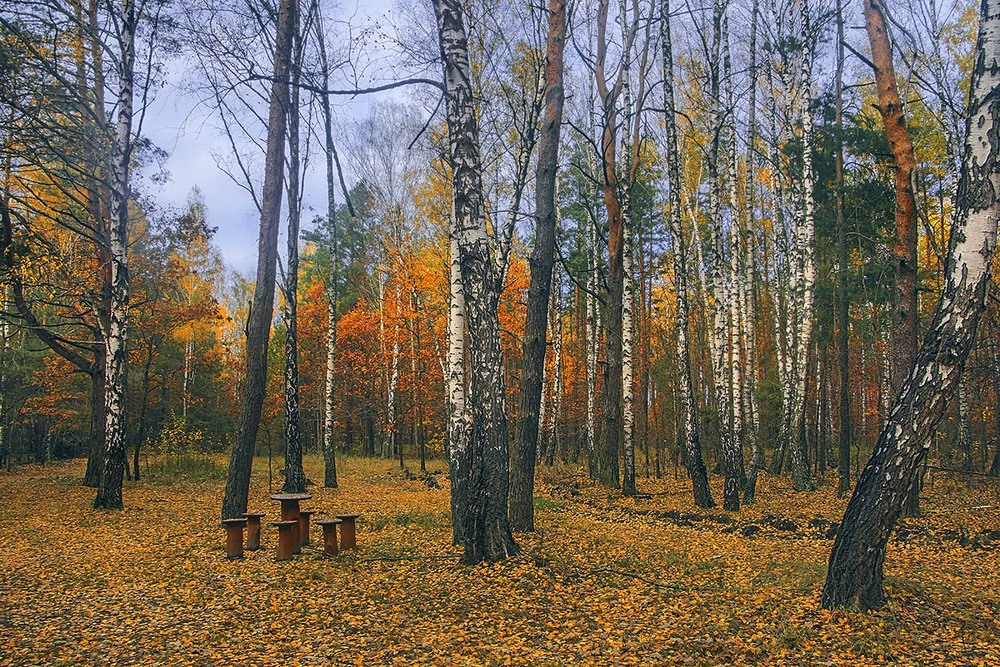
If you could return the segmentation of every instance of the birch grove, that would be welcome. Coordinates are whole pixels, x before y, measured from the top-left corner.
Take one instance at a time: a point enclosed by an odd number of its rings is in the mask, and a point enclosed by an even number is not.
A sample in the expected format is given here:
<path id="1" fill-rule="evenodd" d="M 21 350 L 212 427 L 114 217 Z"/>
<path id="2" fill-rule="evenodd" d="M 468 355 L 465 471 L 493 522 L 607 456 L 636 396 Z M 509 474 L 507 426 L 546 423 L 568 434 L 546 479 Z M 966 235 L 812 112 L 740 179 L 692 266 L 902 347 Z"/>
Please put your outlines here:
<path id="1" fill-rule="evenodd" d="M 267 11 L 247 0 L 170 3 L 38 0 L 0 13 L 0 294 L 0 451 L 7 466 L 87 455 L 83 482 L 96 487 L 95 509 L 123 509 L 132 483 L 146 483 L 151 461 L 198 465 L 214 476 L 222 452 L 230 455 L 220 518 L 240 518 L 265 493 L 254 458 L 268 456 L 267 490 L 305 493 L 322 465 L 323 485 L 349 499 L 360 474 L 450 500 L 450 516 L 420 518 L 430 534 L 441 522 L 465 564 L 495 563 L 520 553 L 520 532 L 533 556 L 554 512 L 584 501 L 632 513 L 668 499 L 701 516 L 724 513 L 736 540 L 774 527 L 745 506 L 795 493 L 802 504 L 851 496 L 833 547 L 822 605 L 881 608 L 887 542 L 895 525 L 941 493 L 925 480 L 960 480 L 970 492 L 999 473 L 997 278 L 992 262 L 997 183 L 993 108 L 994 0 L 982 0 L 979 41 L 972 6 L 767 0 L 475 2 L 440 0 L 395 6 L 382 18 L 348 16 L 331 2 L 285 0 Z M 144 124 L 160 89 L 183 94 L 214 143 L 193 162 L 224 179 L 231 199 L 212 208 L 194 187 L 184 209 L 172 203 L 170 158 Z M 677 507 L 650 516 L 687 527 Z M 972 74 L 969 111 L 960 99 Z"/>

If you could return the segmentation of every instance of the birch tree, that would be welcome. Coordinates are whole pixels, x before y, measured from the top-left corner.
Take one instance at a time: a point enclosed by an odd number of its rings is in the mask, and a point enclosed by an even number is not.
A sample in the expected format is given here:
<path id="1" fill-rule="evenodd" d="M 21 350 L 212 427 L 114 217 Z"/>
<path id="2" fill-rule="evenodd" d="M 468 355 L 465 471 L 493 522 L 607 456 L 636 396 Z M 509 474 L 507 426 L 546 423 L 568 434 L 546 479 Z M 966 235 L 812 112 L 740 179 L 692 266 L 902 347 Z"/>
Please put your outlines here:
<path id="1" fill-rule="evenodd" d="M 466 32 L 462 4 L 457 0 L 433 0 L 444 72 L 453 196 L 453 226 L 457 244 L 470 348 L 471 375 L 470 379 L 471 427 L 464 452 L 453 444 L 452 491 L 459 521 L 458 538 L 464 549 L 462 563 L 469 564 L 498 561 L 518 553 L 508 519 L 508 438 L 502 356 L 497 308 L 501 287 L 491 253 L 483 207 L 482 169 Z"/>
<path id="2" fill-rule="evenodd" d="M 133 115 L 135 108 L 135 74 L 136 36 L 141 9 L 135 0 L 126 0 L 115 19 L 118 29 L 115 39 L 118 47 L 116 73 L 119 80 L 110 181 L 110 211 L 112 216 L 110 228 L 110 321 L 106 336 L 106 369 L 105 373 L 106 437 L 105 455 L 100 484 L 93 504 L 96 509 L 122 509 L 122 491 L 126 454 L 126 431 L 124 398 L 126 389 L 127 347 L 130 290 L 128 264 L 129 201 L 131 192 L 130 174 L 133 155 Z"/>
<path id="3" fill-rule="evenodd" d="M 334 383 L 336 366 L 337 312 L 339 269 L 339 251 L 336 203 L 337 174 L 335 170 L 336 151 L 333 136 L 333 118 L 329 94 L 319 94 L 323 128 L 327 205 L 326 218 L 326 232 L 330 261 L 326 290 L 327 312 L 326 341 L 326 360 L 323 405 L 323 440 L 322 447 L 324 458 L 324 487 L 337 488 L 336 448 L 333 431 L 335 394 Z M 326 45 L 326 35 L 321 15 L 317 17 L 315 27 L 320 63 L 320 82 L 324 90 L 329 90 L 331 70 Z"/>
<path id="4" fill-rule="evenodd" d="M 949 246 L 945 287 L 913 367 L 896 398 L 874 450 L 853 492 L 832 550 L 821 603 L 824 608 L 851 607 L 864 610 L 884 607 L 883 571 L 887 542 L 901 511 L 906 494 L 931 443 L 930 437 L 955 393 L 975 336 L 985 302 L 1000 216 L 1000 112 L 994 102 L 1000 86 L 1000 2 L 983 0 L 980 5 L 980 23 L 971 82 L 963 163 L 957 194 L 958 211 L 953 222 Z"/>
<path id="5" fill-rule="evenodd" d="M 668 226 L 672 239 L 672 251 L 677 307 L 677 325 L 676 352 L 679 380 L 679 390 L 682 413 L 681 418 L 680 441 L 686 454 L 685 458 L 688 474 L 692 481 L 695 503 L 701 507 L 708 508 L 715 506 L 708 483 L 708 477 L 702 454 L 697 425 L 696 399 L 691 377 L 690 326 L 688 289 L 687 245 L 683 225 L 683 185 L 676 117 L 677 113 L 674 86 L 674 70 L 670 18 L 670 0 L 660 0 L 660 19 L 664 96 L 664 117 L 666 129 L 666 158 L 669 189 L 669 203 Z"/>
<path id="6" fill-rule="evenodd" d="M 624 268 L 624 213 L 621 200 L 618 167 L 619 100 L 625 83 L 625 68 L 620 65 L 613 81 L 609 77 L 608 48 L 609 0 L 598 0 L 596 23 L 596 46 L 594 73 L 598 96 L 601 106 L 601 126 L 600 149 L 603 161 L 601 180 L 608 227 L 607 245 L 608 249 L 607 286 L 604 294 L 605 318 L 605 364 L 602 437 L 597 455 L 597 475 L 600 482 L 609 488 L 619 488 L 619 449 L 622 437 L 623 367 L 622 355 Z M 633 1 L 633 17 L 624 37 L 621 53 L 622 62 L 630 56 L 637 32 L 640 16 Z"/>

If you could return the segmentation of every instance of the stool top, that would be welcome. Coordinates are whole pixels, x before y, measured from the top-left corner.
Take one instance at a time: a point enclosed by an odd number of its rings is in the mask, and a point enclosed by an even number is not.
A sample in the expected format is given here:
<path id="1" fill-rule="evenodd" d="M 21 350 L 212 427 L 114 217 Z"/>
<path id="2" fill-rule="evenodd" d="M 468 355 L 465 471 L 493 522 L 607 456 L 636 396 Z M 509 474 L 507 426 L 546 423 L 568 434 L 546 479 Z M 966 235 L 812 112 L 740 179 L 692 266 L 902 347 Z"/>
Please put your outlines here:
<path id="1" fill-rule="evenodd" d="M 247 518 L 231 518 L 222 520 L 222 523 L 227 527 L 232 527 L 236 526 L 245 527 L 247 523 Z"/>
<path id="2" fill-rule="evenodd" d="M 339 514 L 335 516 L 339 519 L 350 521 L 348 520 L 353 520 L 361 516 L 360 514 Z"/>
<path id="3" fill-rule="evenodd" d="M 270 496 L 271 499 L 277 501 L 298 501 L 311 499 L 312 495 L 308 493 L 278 493 Z"/>
<path id="4" fill-rule="evenodd" d="M 293 526 L 298 524 L 300 522 L 293 520 L 289 520 L 285 521 L 278 521 L 272 522 L 272 525 L 279 527 L 279 529 L 283 527 L 288 527 Z"/>
<path id="5" fill-rule="evenodd" d="M 309 516 L 320 513 L 320 510 L 312 509 L 304 509 L 299 511 L 300 515 L 304 515 Z"/>
<path id="6" fill-rule="evenodd" d="M 251 518 L 256 518 L 258 519 L 263 517 L 267 514 L 262 512 L 261 513 L 257 513 L 247 512 L 248 513 L 243 513 L 242 517 Z"/>
<path id="7" fill-rule="evenodd" d="M 322 526 L 329 525 L 334 525 L 342 523 L 342 519 L 322 519 L 315 521 L 315 523 Z"/>

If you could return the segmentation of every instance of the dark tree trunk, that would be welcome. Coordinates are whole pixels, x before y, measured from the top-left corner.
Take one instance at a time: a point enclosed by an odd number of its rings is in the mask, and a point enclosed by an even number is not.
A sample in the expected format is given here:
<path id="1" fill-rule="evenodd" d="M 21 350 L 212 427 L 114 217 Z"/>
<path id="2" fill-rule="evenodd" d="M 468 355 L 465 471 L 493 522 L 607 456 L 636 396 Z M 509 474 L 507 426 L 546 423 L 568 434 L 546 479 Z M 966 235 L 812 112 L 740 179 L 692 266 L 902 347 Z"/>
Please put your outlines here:
<path id="1" fill-rule="evenodd" d="M 89 373 L 91 384 L 91 409 L 89 435 L 90 444 L 88 450 L 88 460 L 83 482 L 85 486 L 95 488 L 99 485 L 103 466 L 104 452 L 106 416 L 105 409 L 104 383 L 105 372 L 104 363 L 105 355 L 102 347 L 99 352 L 95 352 L 95 366 Z"/>
<path id="2" fill-rule="evenodd" d="M 994 454 L 991 465 L 989 469 L 989 476 L 994 477 L 1000 477 L 1000 430 L 997 430 L 998 435 L 996 441 Z M 1000 429 L 1000 423 L 996 428 Z M 997 421 L 1000 421 L 999 417 Z"/>
<path id="3" fill-rule="evenodd" d="M 759 416 L 756 336 L 757 282 L 751 243 L 753 235 L 745 223 L 741 232 L 745 238 L 741 248 L 745 255 L 744 278 L 748 292 L 744 310 L 745 341 L 747 358 L 746 371 L 746 436 L 750 441 L 749 465 L 743 490 L 743 502 L 748 505 L 755 502 L 757 479 L 764 460 L 764 450 L 759 435 Z M 752 11 L 749 54 L 750 95 L 748 117 L 748 142 L 746 162 L 746 178 L 745 185 L 748 223 L 754 222 L 756 197 L 756 100 L 758 70 L 757 57 L 758 10 L 755 4 Z"/>
<path id="4" fill-rule="evenodd" d="M 138 426 L 133 455 L 133 461 L 134 477 L 135 481 L 140 481 L 140 476 L 139 466 L 140 462 L 140 449 L 147 436 L 148 430 L 148 399 L 151 391 L 150 387 L 151 371 L 153 359 L 153 351 L 152 346 L 149 347 L 147 359 L 143 367 L 143 373 L 140 409 L 138 419 Z"/>
<path id="5" fill-rule="evenodd" d="M 369 408 L 366 415 L 366 454 L 370 457 L 374 457 L 376 453 L 374 416 Z"/>
<path id="6" fill-rule="evenodd" d="M 470 353 L 471 432 L 464 451 L 451 452 L 454 465 L 452 491 L 460 508 L 457 514 L 462 524 L 457 533 L 464 550 L 462 563 L 496 562 L 518 553 L 508 522 L 508 428 L 504 405 L 505 393 L 498 315 L 498 304 L 501 286 L 491 258 L 485 219 L 483 213 L 482 168 L 467 41 L 461 0 L 434 0 L 445 81 L 450 160 L 452 171 L 454 228 L 458 243 Z"/>
<path id="7" fill-rule="evenodd" d="M 555 189 L 564 94 L 563 81 L 563 59 L 566 31 L 566 0 L 549 0 L 549 8 L 545 74 L 546 80 L 545 103 L 540 137 L 536 177 L 536 234 L 530 262 L 530 278 L 523 344 L 519 433 L 512 443 L 512 458 L 509 513 L 512 530 L 522 532 L 533 531 L 533 498 L 535 461 L 540 428 L 539 415 L 542 392 L 542 378 L 545 361 L 547 324 L 555 249 L 556 213 Z"/>
<path id="8" fill-rule="evenodd" d="M 1000 108 L 995 102 L 1000 85 L 1000 0 L 982 0 L 980 26 L 972 78 L 964 159 L 957 194 L 957 209 L 948 253 L 945 288 L 912 370 L 897 397 L 871 457 L 856 485 L 834 544 L 821 602 L 823 607 L 879 608 L 884 605 L 883 568 L 887 541 L 901 511 L 905 497 L 931 444 L 931 436 L 954 394 L 975 337 L 978 321 L 985 307 L 985 292 L 988 285 L 1000 211 Z"/>
<path id="9" fill-rule="evenodd" d="M 837 48 L 835 117 L 837 149 L 835 166 L 838 258 L 837 321 L 839 385 L 838 482 L 837 497 L 845 497 L 851 488 L 850 452 L 852 435 L 850 384 L 849 320 L 848 271 L 849 254 L 846 238 L 846 224 L 844 214 L 844 166 L 843 143 L 843 100 L 842 87 L 844 55 L 844 28 L 842 3 L 838 0 L 837 13 L 838 44 Z"/>
<path id="10" fill-rule="evenodd" d="M 300 33 L 298 11 L 293 22 L 293 61 L 291 65 L 290 100 L 288 110 L 288 207 L 287 262 L 285 280 L 285 317 L 286 331 L 284 351 L 285 361 L 284 386 L 285 411 L 284 430 L 285 460 L 285 479 L 282 490 L 287 493 L 305 493 L 306 481 L 302 460 L 299 395 L 297 308 L 299 257 L 298 246 L 301 208 L 300 183 L 299 103 L 302 56 L 302 39 Z"/>
<path id="11" fill-rule="evenodd" d="M 222 518 L 238 518 L 247 508 L 252 462 L 265 394 L 267 374 L 267 351 L 274 300 L 278 234 L 280 221 L 284 165 L 285 140 L 289 94 L 288 77 L 292 43 L 292 36 L 298 5 L 297 0 L 282 0 L 278 14 L 273 77 L 270 95 L 267 146 L 258 247 L 258 262 L 255 287 L 247 329 L 245 378 L 240 412 L 236 426 L 236 436 L 229 464 L 228 476 L 222 510 Z"/>
<path id="12" fill-rule="evenodd" d="M 1000 410 L 994 410 L 995 420 L 995 446 L 994 455 L 988 473 L 991 477 L 1000 477 Z M 998 396 L 1000 394 L 1000 375 L 994 374 L 994 386 Z"/>

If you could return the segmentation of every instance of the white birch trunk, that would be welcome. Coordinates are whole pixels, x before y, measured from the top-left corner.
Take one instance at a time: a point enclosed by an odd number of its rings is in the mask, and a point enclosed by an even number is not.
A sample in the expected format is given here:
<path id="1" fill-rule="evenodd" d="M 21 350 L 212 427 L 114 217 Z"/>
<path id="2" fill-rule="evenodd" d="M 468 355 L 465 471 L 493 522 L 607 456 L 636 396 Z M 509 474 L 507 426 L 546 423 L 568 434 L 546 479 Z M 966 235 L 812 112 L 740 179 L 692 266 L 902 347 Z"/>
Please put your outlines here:
<path id="1" fill-rule="evenodd" d="M 639 116 L 633 105 L 630 81 L 632 53 L 626 52 L 622 54 L 623 160 L 624 183 L 621 192 L 622 225 L 623 229 L 622 261 L 622 434 L 623 468 L 622 491 L 625 496 L 635 495 L 635 436 L 634 366 L 633 362 L 635 329 L 635 296 L 633 227 L 631 208 L 633 157 L 632 135 L 633 124 L 638 122 Z M 626 0 L 622 0 L 619 18 L 625 44 L 629 30 Z"/>
<path id="2" fill-rule="evenodd" d="M 390 365 L 389 383 L 387 390 L 387 407 L 386 444 L 387 458 L 396 456 L 401 445 L 398 441 L 396 429 L 396 392 L 398 384 L 399 370 L 400 348 L 399 336 L 400 332 L 398 323 L 394 323 L 393 328 L 393 341 Z M 397 305 L 398 303 L 398 286 L 397 288 Z"/>
<path id="3" fill-rule="evenodd" d="M 126 424 L 125 403 L 130 287 L 128 260 L 128 241 L 130 185 L 130 170 L 132 159 L 132 132 L 134 105 L 135 38 L 138 16 L 135 0 L 125 0 L 117 18 L 117 35 L 120 52 L 117 57 L 117 70 L 119 85 L 114 136 L 114 153 L 110 177 L 112 223 L 110 230 L 110 318 L 105 344 L 107 353 L 105 394 L 106 414 L 106 450 L 100 485 L 94 503 L 96 509 L 122 509 L 122 485 L 124 473 Z"/>
<path id="4" fill-rule="evenodd" d="M 598 322 L 598 300 L 596 296 L 598 287 L 597 274 L 598 261 L 597 260 L 596 221 L 589 221 L 586 234 L 587 261 L 586 296 L 586 306 L 587 312 L 585 337 L 586 351 L 586 453 L 591 476 L 593 477 L 596 461 L 596 389 L 598 346 L 597 326 Z M 590 173 L 595 174 L 597 169 L 593 169 Z"/>
<path id="5" fill-rule="evenodd" d="M 709 135 L 712 139 L 708 165 L 709 183 L 709 227 L 712 253 L 711 280 L 713 293 L 712 330 L 710 338 L 715 400 L 718 416 L 719 447 L 722 455 L 725 480 L 724 509 L 737 512 L 740 502 L 738 468 L 731 427 L 732 406 L 730 396 L 730 379 L 727 374 L 729 345 L 729 286 L 728 263 L 726 258 L 722 214 L 722 186 L 719 168 L 722 157 L 720 147 L 722 124 L 720 90 L 720 62 L 724 8 L 723 0 L 715 0 L 713 4 L 712 35 L 710 62 Z"/>
<path id="6" fill-rule="evenodd" d="M 812 161 L 812 145 L 813 128 L 811 104 L 812 80 L 812 29 L 808 0 L 801 0 L 802 22 L 805 38 L 803 44 L 801 84 L 802 108 L 802 173 L 800 214 L 796 232 L 796 252 L 800 274 L 797 278 L 796 291 L 797 296 L 795 350 L 794 390 L 792 407 L 796 411 L 790 441 L 795 443 L 792 449 L 792 471 L 794 488 L 798 491 L 815 489 L 805 458 L 805 417 L 806 377 L 813 322 L 815 275 L 814 220 L 814 177 Z"/>
<path id="7" fill-rule="evenodd" d="M 745 353 L 743 335 L 744 306 L 746 285 L 742 279 L 741 262 L 743 258 L 742 227 L 738 188 L 739 184 L 737 150 L 737 135 L 734 120 L 727 124 L 727 184 L 730 213 L 730 226 L 729 287 L 727 295 L 729 310 L 728 354 L 731 371 L 731 392 L 730 399 L 732 423 L 731 434 L 735 451 L 734 461 L 737 465 L 737 477 L 741 485 L 745 483 L 745 474 L 743 460 L 744 443 L 743 404 Z M 733 89 L 728 26 L 728 17 L 726 17 L 723 30 L 724 67 L 726 103 L 728 109 L 735 109 Z"/>
<path id="8" fill-rule="evenodd" d="M 962 456 L 962 470 L 966 472 L 972 472 L 974 467 L 972 456 L 972 446 L 970 428 L 970 415 L 969 384 L 965 376 L 959 380 L 957 391 L 958 395 L 958 420 L 957 437 L 959 450 Z"/>
<path id="9" fill-rule="evenodd" d="M 970 88 L 967 133 L 957 201 L 959 209 L 952 227 L 945 288 L 911 371 L 894 402 L 889 418 L 851 497 L 833 547 L 821 601 L 823 608 L 850 607 L 865 610 L 882 607 L 886 601 L 882 584 L 887 543 L 918 470 L 931 445 L 931 436 L 954 394 L 976 336 L 977 326 L 983 311 L 997 237 L 997 222 L 1000 217 L 1000 116 L 995 99 L 1000 86 L 1000 1 L 982 0 L 980 26 Z"/>
<path id="10" fill-rule="evenodd" d="M 498 561 L 519 553 L 511 532 L 508 516 L 509 468 L 509 437 L 505 404 L 505 387 L 499 322 L 497 316 L 502 286 L 492 261 L 483 204 L 482 165 L 463 7 L 459 0 L 434 0 L 440 49 L 444 66 L 450 163 L 452 168 L 453 229 L 457 242 L 470 343 L 470 363 L 474 372 L 470 378 L 471 434 L 467 451 L 457 461 L 453 475 L 452 495 L 459 509 L 459 539 L 464 547 L 462 562 L 469 565 Z"/>
<path id="11" fill-rule="evenodd" d="M 450 239 L 449 310 L 447 331 L 448 343 L 446 379 L 448 419 L 447 432 L 448 452 L 452 471 L 457 470 L 460 462 L 465 460 L 471 425 L 471 420 L 466 404 L 465 360 L 465 309 L 464 292 L 461 279 L 460 256 L 456 232 L 453 221 L 449 235 Z M 459 528 L 461 524 L 453 494 L 452 501 L 453 538 L 457 545 L 460 539 Z"/>
<path id="12" fill-rule="evenodd" d="M 188 404 L 190 380 L 190 374 L 191 360 L 193 353 L 193 343 L 191 334 L 189 333 L 185 342 L 183 364 L 182 401 L 182 418 L 186 424 L 188 409 Z"/>
<path id="13" fill-rule="evenodd" d="M 545 464 L 553 465 L 556 451 L 559 445 L 559 429 L 562 419 L 563 372 L 562 363 L 562 347 L 563 323 L 559 308 L 559 296 L 561 292 L 559 269 L 557 265 L 554 270 L 553 307 L 553 329 L 552 336 L 554 355 L 552 407 L 550 420 L 549 437 L 545 452 Z"/>

